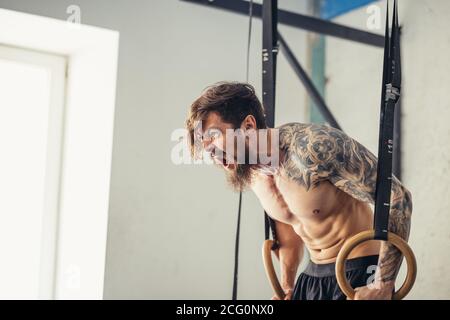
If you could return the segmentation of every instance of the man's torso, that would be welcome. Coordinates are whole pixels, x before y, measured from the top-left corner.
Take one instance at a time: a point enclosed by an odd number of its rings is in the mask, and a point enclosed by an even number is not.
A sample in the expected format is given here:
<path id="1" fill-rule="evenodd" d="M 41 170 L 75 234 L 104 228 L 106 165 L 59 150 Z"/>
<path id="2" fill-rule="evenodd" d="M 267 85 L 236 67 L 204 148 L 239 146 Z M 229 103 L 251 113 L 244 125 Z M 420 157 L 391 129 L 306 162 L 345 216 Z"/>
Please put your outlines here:
<path id="1" fill-rule="evenodd" d="M 372 228 L 373 215 L 369 204 L 358 200 L 336 187 L 318 172 L 301 166 L 290 147 L 290 140 L 293 136 L 288 132 L 296 129 L 297 133 L 309 125 L 296 124 L 297 126 L 280 132 L 280 146 L 283 151 L 281 165 L 274 175 L 257 174 L 254 180 L 252 188 L 266 211 L 273 219 L 291 225 L 296 233 L 300 236 L 310 253 L 311 260 L 316 263 L 327 263 L 334 262 L 341 247 L 346 239 L 359 232 Z M 370 241 L 362 244 L 353 250 L 348 258 L 354 258 L 362 256 L 375 255 L 379 253 L 379 243 L 375 241 Z"/>

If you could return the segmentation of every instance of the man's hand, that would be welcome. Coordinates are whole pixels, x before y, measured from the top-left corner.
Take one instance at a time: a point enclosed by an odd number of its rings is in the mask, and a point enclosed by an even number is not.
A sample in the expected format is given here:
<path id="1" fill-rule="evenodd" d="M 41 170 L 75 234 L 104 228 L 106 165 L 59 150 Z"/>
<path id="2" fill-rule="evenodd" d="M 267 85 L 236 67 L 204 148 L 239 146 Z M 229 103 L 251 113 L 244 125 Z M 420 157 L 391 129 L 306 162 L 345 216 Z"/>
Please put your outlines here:
<path id="1" fill-rule="evenodd" d="M 289 288 L 290 289 L 284 289 L 285 294 L 285 298 L 283 300 L 290 300 L 292 299 L 293 289 Z M 280 299 L 275 295 L 270 299 L 273 300 L 280 300 L 282 299 Z"/>
<path id="2" fill-rule="evenodd" d="M 394 288 L 394 282 L 384 282 L 382 283 L 372 284 L 363 287 L 355 288 L 355 295 L 354 300 L 392 300 L 392 296 Z"/>

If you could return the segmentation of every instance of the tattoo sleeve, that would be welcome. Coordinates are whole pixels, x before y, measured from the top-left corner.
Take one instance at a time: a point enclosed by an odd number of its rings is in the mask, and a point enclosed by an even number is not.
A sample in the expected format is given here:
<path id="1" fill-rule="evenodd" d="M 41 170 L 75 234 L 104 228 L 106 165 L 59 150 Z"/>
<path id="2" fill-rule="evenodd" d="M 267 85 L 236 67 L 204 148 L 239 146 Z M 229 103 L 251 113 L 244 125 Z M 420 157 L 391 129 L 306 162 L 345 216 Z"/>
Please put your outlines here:
<path id="1" fill-rule="evenodd" d="M 314 124 L 310 125 L 298 124 L 290 124 L 280 130 L 280 136 L 281 146 L 288 150 L 290 160 L 285 163 L 294 178 L 300 179 L 303 184 L 308 188 L 322 179 L 326 179 L 342 190 L 358 200 L 374 204 L 375 200 L 375 191 L 377 171 L 377 158 L 365 147 L 339 130 L 328 126 Z M 389 230 L 408 241 L 412 209 L 412 201 L 411 194 L 393 174 L 391 190 L 391 204 L 389 220 Z M 390 244 L 382 242 L 379 261 L 378 279 L 385 282 L 392 281 L 396 278 L 402 259 L 400 251 Z M 295 174 L 295 170 L 303 172 Z"/>

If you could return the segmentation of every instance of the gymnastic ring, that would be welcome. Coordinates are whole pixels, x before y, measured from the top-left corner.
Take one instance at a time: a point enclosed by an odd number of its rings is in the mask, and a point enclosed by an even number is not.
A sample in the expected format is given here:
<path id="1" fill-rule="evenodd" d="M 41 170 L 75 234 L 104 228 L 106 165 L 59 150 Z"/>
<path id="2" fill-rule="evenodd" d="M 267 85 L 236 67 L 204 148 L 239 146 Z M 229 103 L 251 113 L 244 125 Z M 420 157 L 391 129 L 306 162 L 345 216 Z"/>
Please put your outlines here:
<path id="1" fill-rule="evenodd" d="M 348 282 L 345 271 L 345 261 L 352 250 L 358 245 L 369 240 L 374 240 L 375 232 L 374 230 L 368 230 L 359 233 L 346 240 L 337 257 L 335 268 L 336 277 L 340 288 L 349 299 L 354 299 L 355 291 Z M 400 300 L 406 296 L 413 286 L 416 278 L 417 268 L 416 260 L 413 252 L 405 240 L 393 233 L 389 232 L 387 241 L 399 249 L 405 258 L 407 263 L 407 274 L 404 282 L 400 289 L 393 294 L 392 299 L 395 300 Z"/>
<path id="2" fill-rule="evenodd" d="M 274 268 L 272 257 L 272 250 L 273 240 L 268 239 L 264 241 L 262 249 L 263 261 L 267 277 L 270 283 L 275 294 L 280 300 L 284 300 L 285 296 L 285 293 L 281 286 Z"/>

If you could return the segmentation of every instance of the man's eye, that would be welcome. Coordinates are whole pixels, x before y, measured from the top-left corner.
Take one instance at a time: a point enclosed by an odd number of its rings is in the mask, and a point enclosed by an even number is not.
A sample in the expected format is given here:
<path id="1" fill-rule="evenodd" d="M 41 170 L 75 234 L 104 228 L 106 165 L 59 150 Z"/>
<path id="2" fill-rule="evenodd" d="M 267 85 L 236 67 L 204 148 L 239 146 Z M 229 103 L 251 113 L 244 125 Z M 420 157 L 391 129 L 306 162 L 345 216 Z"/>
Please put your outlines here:
<path id="1" fill-rule="evenodd" d="M 211 139 L 215 139 L 219 138 L 220 134 L 221 133 L 215 130 L 211 130 L 211 131 L 205 133 L 205 138 L 209 140 Z"/>

